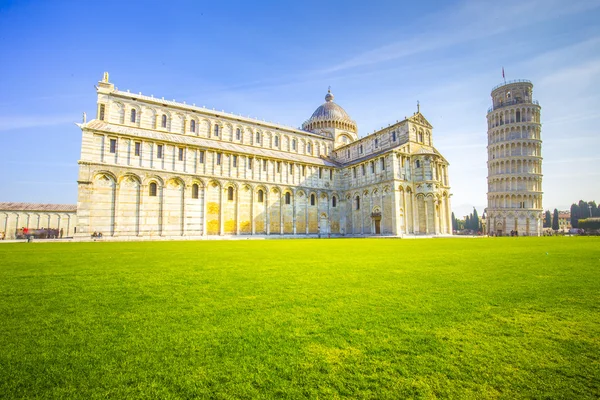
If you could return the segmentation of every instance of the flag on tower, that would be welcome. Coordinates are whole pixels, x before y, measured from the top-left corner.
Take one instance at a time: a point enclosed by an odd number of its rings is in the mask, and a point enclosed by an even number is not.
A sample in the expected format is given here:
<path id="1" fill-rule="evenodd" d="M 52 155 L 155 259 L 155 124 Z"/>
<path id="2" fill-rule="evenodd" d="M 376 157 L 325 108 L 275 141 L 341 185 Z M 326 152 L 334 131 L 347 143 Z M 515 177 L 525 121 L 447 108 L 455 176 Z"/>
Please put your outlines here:
<path id="1" fill-rule="evenodd" d="M 502 68 L 502 76 L 504 80 L 505 78 L 505 74 L 503 66 Z"/>

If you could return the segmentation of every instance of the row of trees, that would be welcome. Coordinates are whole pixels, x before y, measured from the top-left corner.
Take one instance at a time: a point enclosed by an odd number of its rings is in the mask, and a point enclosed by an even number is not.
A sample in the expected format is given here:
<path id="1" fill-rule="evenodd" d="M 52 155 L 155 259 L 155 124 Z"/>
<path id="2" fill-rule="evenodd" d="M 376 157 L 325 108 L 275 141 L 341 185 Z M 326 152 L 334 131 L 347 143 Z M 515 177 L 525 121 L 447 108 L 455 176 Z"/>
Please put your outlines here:
<path id="1" fill-rule="evenodd" d="M 574 228 L 580 228 L 579 221 L 588 218 L 600 217 L 600 208 L 598 208 L 595 201 L 586 202 L 581 199 L 578 203 L 574 203 L 571 205 L 570 212 L 571 226 Z M 553 214 L 548 210 L 546 210 L 543 224 L 544 228 L 550 228 L 554 230 L 559 230 L 559 214 L 557 209 L 554 209 Z"/>
<path id="2" fill-rule="evenodd" d="M 466 216 L 464 220 L 456 219 L 453 211 L 451 216 L 452 222 L 452 227 L 453 231 L 458 231 L 468 229 L 466 230 L 471 230 L 477 232 L 482 230 L 481 220 L 479 218 L 477 210 L 474 208 L 472 213 Z"/>
<path id="3" fill-rule="evenodd" d="M 546 210 L 543 225 L 544 228 L 550 228 L 556 231 L 559 229 L 559 213 L 556 207 L 551 215 L 550 210 Z"/>
<path id="4" fill-rule="evenodd" d="M 571 218 L 571 224 L 573 228 L 579 228 L 579 220 L 594 217 L 600 217 L 600 210 L 597 206 L 595 201 L 586 202 L 581 199 L 577 204 L 573 203 L 570 208 Z"/>

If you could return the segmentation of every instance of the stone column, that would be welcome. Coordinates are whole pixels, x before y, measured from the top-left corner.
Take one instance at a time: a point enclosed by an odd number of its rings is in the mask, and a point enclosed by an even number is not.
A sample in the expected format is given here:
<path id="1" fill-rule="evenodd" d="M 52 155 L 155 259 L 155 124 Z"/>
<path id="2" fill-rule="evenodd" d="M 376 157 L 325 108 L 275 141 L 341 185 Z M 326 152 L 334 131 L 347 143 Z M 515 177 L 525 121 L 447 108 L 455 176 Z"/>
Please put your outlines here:
<path id="1" fill-rule="evenodd" d="M 293 234 L 296 235 L 296 192 L 295 189 L 292 193 L 293 198 L 292 201 L 292 205 L 293 213 L 292 217 L 293 221 Z"/>
<path id="2" fill-rule="evenodd" d="M 279 201 L 280 207 L 280 235 L 283 235 L 284 231 L 283 214 L 283 208 L 284 198 L 283 191 L 281 190 L 279 191 L 280 203 Z"/>
<path id="3" fill-rule="evenodd" d="M 250 205 L 250 209 L 251 229 L 251 234 L 254 235 L 255 235 L 255 220 L 254 199 L 255 197 L 254 188 L 250 189 L 252 190 Z"/>
<path id="4" fill-rule="evenodd" d="M 206 237 L 207 233 L 207 194 L 208 190 L 207 189 L 207 185 L 209 184 L 207 181 L 207 183 L 203 185 L 203 214 L 202 219 L 203 217 L 202 224 L 202 236 Z"/>
<path id="5" fill-rule="evenodd" d="M 446 211 L 446 216 L 447 232 L 448 234 L 452 234 L 452 225 L 451 214 L 450 201 L 449 194 L 446 198 L 446 207 L 445 205 Z"/>
<path id="6" fill-rule="evenodd" d="M 436 210 L 436 205 L 438 205 L 438 201 L 437 200 L 432 198 L 432 206 L 433 216 L 434 228 L 434 232 L 436 235 L 440 233 L 439 228 L 440 230 L 439 217 L 439 213 L 442 211 L 438 212 Z"/>
<path id="7" fill-rule="evenodd" d="M 113 193 L 113 204 L 114 214 L 112 230 L 112 236 L 118 236 L 117 229 L 119 227 L 117 222 L 119 218 L 118 209 L 117 199 L 119 199 L 120 185 L 119 181 L 115 181 L 115 187 Z"/>
<path id="8" fill-rule="evenodd" d="M 427 197 L 425 197 L 424 200 L 424 205 L 425 223 L 425 233 L 428 234 L 429 234 L 429 226 L 428 221 L 429 223 L 428 212 L 428 204 Z"/>
<path id="9" fill-rule="evenodd" d="M 181 236 L 185 236 L 187 232 L 186 231 L 186 210 L 187 210 L 185 206 L 186 204 L 186 189 L 187 189 L 186 185 L 183 181 L 182 184 L 182 190 L 181 205 L 182 203 L 181 210 L 182 208 L 181 217 L 181 224 L 180 228 L 181 232 L 180 231 Z M 190 189 L 191 191 L 191 186 Z"/>
<path id="10" fill-rule="evenodd" d="M 269 235 L 270 233 L 270 215 L 269 204 L 270 190 L 265 189 L 264 198 L 265 204 L 266 220 L 266 234 Z"/>
<path id="11" fill-rule="evenodd" d="M 235 212 L 236 226 L 235 230 L 235 234 L 238 235 L 240 234 L 239 229 L 240 222 L 239 219 L 239 188 L 236 192 L 235 201 L 236 201 Z M 253 192 L 251 188 L 252 197 L 253 196 Z M 230 165 L 231 163 L 231 158 L 233 157 L 230 157 Z M 230 176 L 231 174 L 231 169 L 230 171 Z"/>
<path id="12" fill-rule="evenodd" d="M 411 192 L 410 201 L 411 201 L 412 217 L 413 234 L 418 234 L 416 233 L 420 232 L 418 220 L 418 207 L 415 207 L 415 193 Z"/>
<path id="13" fill-rule="evenodd" d="M 219 203 L 220 201 L 219 220 L 219 234 L 221 237 L 224 233 L 224 210 L 223 201 L 225 188 L 221 185 L 220 196 Z"/>
<path id="14" fill-rule="evenodd" d="M 15 222 L 15 228 L 13 234 L 13 239 L 16 239 L 16 232 L 19 228 L 19 221 L 20 215 L 17 211 L 15 214 L 16 215 Z"/>
<path id="15" fill-rule="evenodd" d="M 406 201 L 406 191 L 404 190 L 402 191 L 403 211 L 403 223 L 404 221 L 403 233 L 408 233 L 407 225 L 408 211 Z"/>
<path id="16" fill-rule="evenodd" d="M 307 190 L 306 192 L 306 196 L 305 205 L 306 203 L 305 210 L 305 234 L 308 235 L 309 233 L 309 195 Z"/>

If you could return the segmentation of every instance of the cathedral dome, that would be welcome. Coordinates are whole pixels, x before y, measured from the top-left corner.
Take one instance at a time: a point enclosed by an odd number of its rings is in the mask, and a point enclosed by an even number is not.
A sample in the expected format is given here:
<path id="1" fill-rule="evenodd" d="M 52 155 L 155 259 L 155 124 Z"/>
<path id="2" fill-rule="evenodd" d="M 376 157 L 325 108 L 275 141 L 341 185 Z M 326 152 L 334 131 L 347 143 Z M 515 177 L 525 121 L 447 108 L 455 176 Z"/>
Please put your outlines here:
<path id="1" fill-rule="evenodd" d="M 309 131 L 313 131 L 324 128 L 334 128 L 347 130 L 353 132 L 357 132 L 356 124 L 350 117 L 344 109 L 333 101 L 334 96 L 329 89 L 324 103 L 315 110 L 310 119 L 305 122 L 302 126 L 303 129 Z"/>

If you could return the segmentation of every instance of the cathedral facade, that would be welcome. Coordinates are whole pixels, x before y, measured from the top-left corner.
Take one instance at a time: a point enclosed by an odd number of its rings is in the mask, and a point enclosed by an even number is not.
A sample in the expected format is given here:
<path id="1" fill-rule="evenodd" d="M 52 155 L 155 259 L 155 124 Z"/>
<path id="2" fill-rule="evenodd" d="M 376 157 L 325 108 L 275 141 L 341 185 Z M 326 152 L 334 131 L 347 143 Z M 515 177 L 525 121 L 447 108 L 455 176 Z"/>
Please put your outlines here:
<path id="1" fill-rule="evenodd" d="M 334 100 L 333 94 L 328 92 L 323 103 L 298 129 L 168 100 L 117 90 L 105 73 L 97 88 L 97 118 L 79 124 L 82 131 L 82 147 L 78 178 L 77 235 L 87 236 L 97 232 L 105 238 L 113 237 L 123 239 L 163 238 L 196 239 L 222 235 L 349 236 L 369 236 L 440 235 L 452 233 L 448 163 L 433 146 L 432 127 L 419 111 L 410 117 L 360 139 L 356 124 Z"/>

